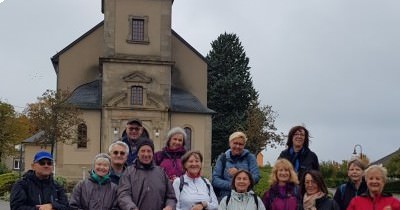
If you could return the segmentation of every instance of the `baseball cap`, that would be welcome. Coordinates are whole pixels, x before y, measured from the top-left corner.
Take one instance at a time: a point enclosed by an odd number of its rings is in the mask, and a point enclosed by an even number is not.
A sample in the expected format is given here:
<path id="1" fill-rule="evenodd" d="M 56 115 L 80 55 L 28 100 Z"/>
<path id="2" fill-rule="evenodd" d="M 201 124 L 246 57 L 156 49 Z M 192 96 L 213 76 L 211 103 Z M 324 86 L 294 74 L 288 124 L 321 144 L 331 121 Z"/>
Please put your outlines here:
<path id="1" fill-rule="evenodd" d="M 41 152 L 37 152 L 34 157 L 34 163 L 35 163 L 41 160 L 42 159 L 48 159 L 53 160 L 53 158 L 51 154 L 49 152 L 45 151 L 39 151 Z"/>
<path id="2" fill-rule="evenodd" d="M 128 125 L 133 124 L 137 124 L 142 127 L 142 123 L 141 120 L 137 119 L 132 119 L 128 121 L 127 124 L 130 124 Z"/>

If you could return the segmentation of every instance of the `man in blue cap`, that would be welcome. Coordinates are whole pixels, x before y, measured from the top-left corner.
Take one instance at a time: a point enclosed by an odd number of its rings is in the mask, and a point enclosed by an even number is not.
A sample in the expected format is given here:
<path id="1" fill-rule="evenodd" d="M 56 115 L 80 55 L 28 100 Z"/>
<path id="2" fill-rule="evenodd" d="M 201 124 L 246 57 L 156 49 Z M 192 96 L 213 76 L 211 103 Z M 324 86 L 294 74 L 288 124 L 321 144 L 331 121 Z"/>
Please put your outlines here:
<path id="1" fill-rule="evenodd" d="M 52 175 L 53 167 L 53 158 L 51 154 L 45 151 L 40 151 L 35 154 L 32 165 L 31 164 L 32 169 L 26 172 L 20 180 L 19 180 L 13 185 L 10 198 L 10 204 L 11 210 L 18 209 L 26 209 L 49 210 L 55 209 L 58 210 L 65 210 L 69 209 L 68 201 L 63 188 L 55 182 Z"/>

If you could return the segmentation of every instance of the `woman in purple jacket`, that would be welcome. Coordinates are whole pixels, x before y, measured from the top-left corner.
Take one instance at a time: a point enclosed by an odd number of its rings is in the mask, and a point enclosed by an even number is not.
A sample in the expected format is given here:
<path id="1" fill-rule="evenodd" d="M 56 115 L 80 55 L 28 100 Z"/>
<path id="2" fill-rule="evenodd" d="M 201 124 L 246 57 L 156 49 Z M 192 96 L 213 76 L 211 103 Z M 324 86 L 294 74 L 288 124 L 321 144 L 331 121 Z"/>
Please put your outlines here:
<path id="1" fill-rule="evenodd" d="M 270 186 L 269 190 L 265 192 L 262 199 L 265 206 L 267 210 L 294 210 L 301 209 L 301 194 L 298 186 L 299 182 L 296 173 L 293 168 L 292 164 L 287 160 L 283 158 L 277 160 L 272 170 L 270 178 Z"/>
<path id="2" fill-rule="evenodd" d="M 155 153 L 154 158 L 155 164 L 159 166 L 164 169 L 170 181 L 173 181 L 176 177 L 180 177 L 183 173 L 181 162 L 181 158 L 185 153 L 186 151 L 184 147 L 187 136 L 183 128 L 178 127 L 174 127 L 168 132 L 167 137 L 166 146 L 162 150 Z"/>

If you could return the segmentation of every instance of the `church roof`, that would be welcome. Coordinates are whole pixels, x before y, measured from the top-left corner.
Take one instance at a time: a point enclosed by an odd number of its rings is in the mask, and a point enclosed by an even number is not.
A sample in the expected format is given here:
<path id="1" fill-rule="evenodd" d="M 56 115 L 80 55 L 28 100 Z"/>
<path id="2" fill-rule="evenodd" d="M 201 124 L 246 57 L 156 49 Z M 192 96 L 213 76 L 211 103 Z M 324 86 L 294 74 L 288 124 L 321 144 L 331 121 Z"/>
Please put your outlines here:
<path id="1" fill-rule="evenodd" d="M 206 113 L 211 114 L 215 113 L 214 111 L 202 105 L 198 99 L 190 93 L 182 89 L 176 87 L 172 87 L 171 90 L 171 111 L 176 112 L 197 113 Z"/>
<path id="2" fill-rule="evenodd" d="M 39 131 L 39 132 L 33 135 L 28 138 L 23 140 L 22 143 L 34 143 L 38 142 L 43 135 L 44 135 L 44 131 Z"/>
<path id="3" fill-rule="evenodd" d="M 100 80 L 96 80 L 82 85 L 76 88 L 73 92 L 68 100 L 68 102 L 72 104 L 77 106 L 82 109 L 100 109 L 101 107 L 101 82 Z"/>
<path id="4" fill-rule="evenodd" d="M 73 92 L 68 100 L 68 102 L 73 104 L 77 106 L 82 109 L 101 109 L 101 80 L 96 80 L 91 82 L 84 84 L 76 88 Z M 205 106 L 194 96 L 190 93 L 182 89 L 175 87 L 171 87 L 171 102 L 170 111 L 174 112 L 191 113 L 202 113 L 211 114 L 215 112 Z"/>
<path id="5" fill-rule="evenodd" d="M 400 147 L 398 150 L 384 157 L 383 157 L 380 159 L 371 163 L 370 164 L 370 165 L 377 164 L 381 164 L 385 165 L 389 163 L 391 159 L 397 155 L 399 155 L 400 153 Z"/>

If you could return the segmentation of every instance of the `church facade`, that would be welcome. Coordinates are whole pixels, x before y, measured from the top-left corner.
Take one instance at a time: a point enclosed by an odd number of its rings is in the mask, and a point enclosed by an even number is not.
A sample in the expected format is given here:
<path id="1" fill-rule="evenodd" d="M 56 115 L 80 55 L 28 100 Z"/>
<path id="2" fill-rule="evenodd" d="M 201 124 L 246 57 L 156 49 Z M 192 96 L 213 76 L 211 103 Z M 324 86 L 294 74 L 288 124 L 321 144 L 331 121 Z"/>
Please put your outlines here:
<path id="1" fill-rule="evenodd" d="M 92 161 L 95 155 L 100 152 L 106 152 L 111 142 L 121 137 L 128 120 L 136 118 L 141 120 L 146 133 L 154 142 L 156 151 L 162 148 L 165 144 L 165 137 L 170 128 L 178 126 L 184 128 L 188 135 L 187 149 L 198 150 L 204 155 L 204 163 L 203 173 L 209 176 L 211 172 L 211 132 L 212 124 L 211 119 L 213 111 L 207 108 L 207 64 L 204 57 L 191 46 L 171 28 L 172 0 L 108 0 L 102 2 L 103 21 L 91 29 L 51 58 L 57 77 L 57 89 L 68 90 L 72 92 L 69 101 L 79 107 L 82 112 L 83 123 L 77 127 L 80 136 L 78 144 L 71 145 L 57 144 L 56 149 L 56 174 L 71 179 L 80 179 L 92 166 Z"/>

